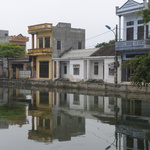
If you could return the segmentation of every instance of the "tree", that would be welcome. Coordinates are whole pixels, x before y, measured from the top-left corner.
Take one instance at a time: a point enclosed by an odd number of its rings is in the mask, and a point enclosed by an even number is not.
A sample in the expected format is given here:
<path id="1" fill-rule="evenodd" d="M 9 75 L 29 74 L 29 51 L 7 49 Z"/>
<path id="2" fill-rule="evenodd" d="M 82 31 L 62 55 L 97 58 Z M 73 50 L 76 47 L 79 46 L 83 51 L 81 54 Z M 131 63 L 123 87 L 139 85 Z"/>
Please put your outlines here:
<path id="1" fill-rule="evenodd" d="M 99 43 L 94 47 L 97 48 L 104 46 L 113 45 L 115 44 L 115 40 L 111 40 L 108 42 Z"/>
<path id="2" fill-rule="evenodd" d="M 148 23 L 150 20 L 150 9 L 145 9 L 143 10 L 138 12 L 138 16 L 142 16 L 143 20 L 144 23 Z"/>
<path id="3" fill-rule="evenodd" d="M 131 80 L 134 86 L 135 85 L 139 87 L 148 87 L 150 84 L 150 54 L 145 54 L 143 55 L 138 55 L 133 58 L 132 58 L 128 60 L 123 63 L 123 67 L 127 66 L 132 68 L 133 70 L 133 74 L 131 76 Z"/>
<path id="4" fill-rule="evenodd" d="M 8 58 L 21 57 L 25 55 L 25 51 L 24 47 L 20 46 L 15 45 L 17 44 L 7 43 L 3 43 L 5 44 L 0 44 L 0 58 L 4 58 L 2 57 Z"/>

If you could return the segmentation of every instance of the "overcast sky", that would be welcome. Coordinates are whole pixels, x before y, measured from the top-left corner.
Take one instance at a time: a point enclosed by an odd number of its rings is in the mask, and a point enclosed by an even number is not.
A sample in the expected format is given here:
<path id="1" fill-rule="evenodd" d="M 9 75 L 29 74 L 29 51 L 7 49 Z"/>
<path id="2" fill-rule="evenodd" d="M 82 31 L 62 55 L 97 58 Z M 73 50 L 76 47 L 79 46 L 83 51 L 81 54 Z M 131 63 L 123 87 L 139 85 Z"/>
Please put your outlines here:
<path id="1" fill-rule="evenodd" d="M 58 22 L 62 22 L 71 23 L 72 28 L 81 28 L 86 30 L 86 48 L 90 48 L 94 47 L 97 43 L 106 42 L 115 38 L 112 32 L 109 32 L 105 25 L 110 25 L 113 29 L 117 23 L 118 25 L 119 20 L 115 13 L 115 7 L 117 6 L 121 7 L 128 0 L 0 0 L 0 30 L 8 30 L 10 35 L 15 35 L 22 34 L 29 37 L 31 42 L 31 37 L 28 33 L 28 26 L 37 24 L 46 23 L 52 23 L 54 27 Z M 135 0 L 141 3 L 144 1 L 142 0 Z M 31 44 L 29 43 L 27 48 L 31 48 Z"/>

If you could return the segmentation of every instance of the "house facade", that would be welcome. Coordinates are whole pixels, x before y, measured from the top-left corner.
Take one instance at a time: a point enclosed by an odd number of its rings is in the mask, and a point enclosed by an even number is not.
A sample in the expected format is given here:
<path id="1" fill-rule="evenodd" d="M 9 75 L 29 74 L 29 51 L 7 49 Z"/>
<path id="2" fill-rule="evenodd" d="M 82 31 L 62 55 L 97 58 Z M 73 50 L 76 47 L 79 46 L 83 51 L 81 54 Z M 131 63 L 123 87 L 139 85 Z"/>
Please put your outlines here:
<path id="1" fill-rule="evenodd" d="M 150 23 L 145 24 L 143 21 L 142 16 L 137 14 L 139 13 L 138 12 L 143 10 L 144 9 L 148 9 L 149 7 L 149 3 L 147 3 L 147 0 L 143 0 L 142 3 L 139 3 L 133 0 L 128 0 L 124 5 L 120 7 L 116 7 L 116 14 L 119 18 L 119 28 L 118 41 L 116 42 L 116 46 L 115 48 L 117 52 L 122 52 L 122 60 L 125 61 L 135 56 L 136 55 L 138 55 L 146 53 L 150 53 L 150 37 L 149 33 L 150 29 Z M 122 81 L 130 81 L 130 77 L 132 73 L 133 73 L 131 68 L 127 67 L 122 70 Z"/>
<path id="2" fill-rule="evenodd" d="M 85 30 L 83 29 L 77 29 L 71 28 L 71 24 L 65 23 L 60 23 L 56 26 L 51 25 L 53 24 L 46 23 L 44 24 L 34 25 L 28 27 L 28 33 L 32 35 L 32 49 L 28 49 L 28 54 L 30 57 L 31 65 L 32 69 L 31 70 L 31 74 L 32 78 L 43 79 L 52 79 L 52 57 L 57 57 L 67 50 L 72 48 L 76 48 L 78 45 L 78 49 L 86 47 L 85 46 Z"/>
<path id="3" fill-rule="evenodd" d="M 13 43 L 19 46 L 23 46 L 25 49 L 26 51 L 26 45 L 29 40 L 29 37 L 24 36 L 21 34 L 19 34 L 16 36 L 17 35 L 9 36 L 9 43 Z"/>
<path id="4" fill-rule="evenodd" d="M 89 49 L 75 50 L 71 50 L 62 55 L 60 58 L 53 58 L 53 79 L 55 80 L 61 78 L 66 79 L 72 82 L 87 81 L 94 80 L 102 82 L 114 83 L 114 55 L 115 49 L 114 51 L 114 46 L 108 46 L 106 47 Z M 121 70 L 119 66 L 118 71 L 118 83 L 122 82 L 121 81 Z M 118 55 L 118 59 L 120 62 L 121 64 L 121 59 Z"/>
<path id="5" fill-rule="evenodd" d="M 85 47 L 85 29 L 76 28 L 72 28 L 70 23 L 63 23 L 61 22 L 59 23 L 55 26 L 53 26 L 52 34 L 53 36 L 52 40 L 53 46 L 52 44 L 53 48 L 53 58 L 57 58 L 66 51 L 70 49 L 84 49 Z"/>

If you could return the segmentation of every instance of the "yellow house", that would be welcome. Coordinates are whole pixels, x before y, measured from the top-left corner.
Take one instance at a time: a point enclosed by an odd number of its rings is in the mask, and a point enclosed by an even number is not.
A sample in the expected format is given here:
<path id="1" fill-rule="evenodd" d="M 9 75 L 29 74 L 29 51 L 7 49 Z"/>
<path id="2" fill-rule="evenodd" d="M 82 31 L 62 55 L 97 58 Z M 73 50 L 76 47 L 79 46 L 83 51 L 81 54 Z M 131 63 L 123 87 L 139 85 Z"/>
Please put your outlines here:
<path id="1" fill-rule="evenodd" d="M 32 35 L 32 49 L 29 49 L 28 52 L 29 57 L 30 55 L 31 65 L 31 76 L 32 78 L 43 79 L 52 79 L 52 24 L 46 23 L 42 24 L 41 24 L 30 26 L 28 26 L 28 33 Z"/>

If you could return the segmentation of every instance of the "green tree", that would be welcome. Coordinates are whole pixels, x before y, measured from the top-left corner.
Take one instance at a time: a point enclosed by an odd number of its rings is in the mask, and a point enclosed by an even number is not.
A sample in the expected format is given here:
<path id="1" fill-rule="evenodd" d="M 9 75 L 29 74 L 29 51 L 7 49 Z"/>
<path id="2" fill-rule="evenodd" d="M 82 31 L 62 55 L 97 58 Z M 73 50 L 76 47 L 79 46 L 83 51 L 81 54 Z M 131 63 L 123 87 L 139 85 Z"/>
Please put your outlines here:
<path id="1" fill-rule="evenodd" d="M 109 42 L 105 42 L 99 43 L 94 47 L 97 48 L 104 46 L 114 45 L 115 44 L 115 40 L 110 40 Z"/>
<path id="2" fill-rule="evenodd" d="M 128 60 L 123 63 L 123 67 L 127 66 L 132 68 L 133 70 L 133 74 L 131 76 L 131 80 L 134 86 L 135 85 L 139 87 L 148 87 L 150 84 L 150 54 L 145 54 L 143 55 L 138 55 L 133 58 L 132 58 Z"/>
<path id="3" fill-rule="evenodd" d="M 143 20 L 144 23 L 148 23 L 150 20 L 150 9 L 145 9 L 143 10 L 138 12 L 138 16 L 142 16 Z"/>
<path id="4" fill-rule="evenodd" d="M 17 46 L 16 44 L 8 43 L 3 43 L 5 44 L 0 44 L 0 58 L 6 57 L 7 58 L 21 57 L 25 55 L 25 48 L 21 46 Z"/>

